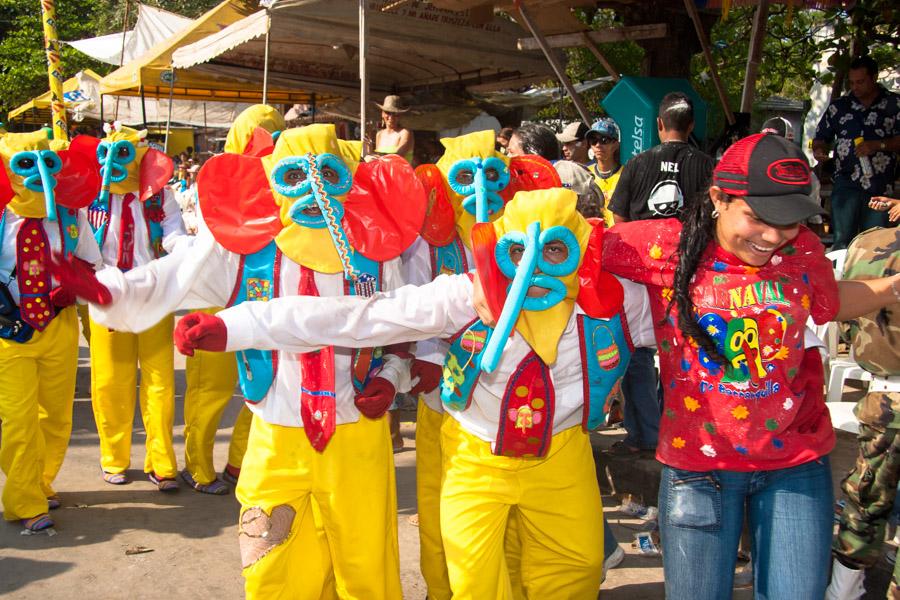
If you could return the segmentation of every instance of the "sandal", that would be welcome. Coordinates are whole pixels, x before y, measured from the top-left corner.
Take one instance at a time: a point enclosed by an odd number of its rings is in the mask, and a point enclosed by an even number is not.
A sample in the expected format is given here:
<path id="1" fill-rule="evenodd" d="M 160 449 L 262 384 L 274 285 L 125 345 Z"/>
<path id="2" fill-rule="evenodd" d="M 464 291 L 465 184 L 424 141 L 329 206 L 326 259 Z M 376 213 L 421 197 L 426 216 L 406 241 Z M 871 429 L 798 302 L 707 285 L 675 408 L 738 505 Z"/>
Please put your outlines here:
<path id="1" fill-rule="evenodd" d="M 108 483 L 114 485 L 125 485 L 131 482 L 127 475 L 123 472 L 115 473 L 110 473 L 103 470 L 102 475 L 103 480 Z"/>
<path id="2" fill-rule="evenodd" d="M 230 490 L 229 486 L 217 479 L 208 484 L 201 484 L 196 481 L 188 471 L 186 468 L 180 474 L 182 479 L 195 490 L 202 493 L 214 495 L 224 495 L 228 494 Z"/>
<path id="3" fill-rule="evenodd" d="M 241 469 L 230 464 L 226 464 L 226 466 L 221 475 L 222 481 L 236 487 Z"/>
<path id="4" fill-rule="evenodd" d="M 413 526 L 415 527 L 419 527 L 419 515 L 417 512 L 416 514 L 410 515 L 407 518 L 408 523 Z"/>
<path id="5" fill-rule="evenodd" d="M 54 527 L 55 524 L 47 512 L 28 519 L 21 519 L 20 522 L 25 529 L 34 532 L 42 531 Z"/>
<path id="6" fill-rule="evenodd" d="M 61 500 L 59 496 L 54 494 L 54 495 L 47 498 L 48 506 L 49 510 L 54 510 L 60 508 L 61 504 Z"/>
<path id="7" fill-rule="evenodd" d="M 157 485 L 158 490 L 162 492 L 173 492 L 178 491 L 179 487 L 176 479 L 160 477 L 156 476 L 154 472 L 147 473 L 149 481 Z"/>

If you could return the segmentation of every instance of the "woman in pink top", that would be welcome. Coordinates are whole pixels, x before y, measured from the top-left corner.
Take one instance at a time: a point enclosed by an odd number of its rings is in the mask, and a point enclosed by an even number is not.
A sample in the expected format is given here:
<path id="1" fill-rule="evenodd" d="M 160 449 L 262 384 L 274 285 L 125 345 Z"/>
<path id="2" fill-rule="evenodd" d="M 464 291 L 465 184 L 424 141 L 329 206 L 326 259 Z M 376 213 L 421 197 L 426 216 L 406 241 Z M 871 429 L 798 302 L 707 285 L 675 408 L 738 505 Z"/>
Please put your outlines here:
<path id="1" fill-rule="evenodd" d="M 897 301 L 898 277 L 862 282 L 835 282 L 831 265 L 818 238 L 799 223 L 821 210 L 810 198 L 809 164 L 796 146 L 776 136 L 757 134 L 734 143 L 717 165 L 709 193 L 686 207 L 682 218 L 620 224 L 605 234 L 604 269 L 645 284 L 650 294 L 660 358 L 661 380 L 667 382 L 657 457 L 664 464 L 659 502 L 667 598 L 709 600 L 730 597 L 737 548 L 746 504 L 752 536 L 756 598 L 822 599 L 827 583 L 832 524 L 832 486 L 828 455 L 834 444 L 834 434 L 823 398 L 823 371 L 819 352 L 804 343 L 805 324 L 810 315 L 816 323 L 851 318 Z"/>

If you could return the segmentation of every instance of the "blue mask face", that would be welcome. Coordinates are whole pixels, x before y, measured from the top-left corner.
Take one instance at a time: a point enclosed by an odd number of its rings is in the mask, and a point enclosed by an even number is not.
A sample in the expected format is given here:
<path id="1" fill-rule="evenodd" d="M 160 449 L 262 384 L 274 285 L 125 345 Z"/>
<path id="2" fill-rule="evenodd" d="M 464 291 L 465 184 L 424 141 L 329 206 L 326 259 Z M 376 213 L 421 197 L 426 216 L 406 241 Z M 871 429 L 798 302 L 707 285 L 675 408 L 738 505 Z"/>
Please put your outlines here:
<path id="1" fill-rule="evenodd" d="M 120 140 L 115 142 L 101 141 L 97 148 L 97 158 L 101 168 L 102 185 L 99 200 L 104 203 L 108 202 L 111 183 L 120 183 L 128 177 L 128 165 L 134 161 L 136 156 L 136 149 L 132 142 L 125 140 Z"/>
<path id="2" fill-rule="evenodd" d="M 23 177 L 23 185 L 29 190 L 44 194 L 45 203 L 48 219 L 56 221 L 56 209 L 54 192 L 57 182 L 54 175 L 62 169 L 62 162 L 59 156 L 53 150 L 40 150 L 38 151 L 22 151 L 15 153 L 10 161 L 10 168 L 14 174 Z"/>
<path id="3" fill-rule="evenodd" d="M 508 167 L 501 159 L 494 157 L 483 159 L 476 157 L 460 160 L 453 164 L 448 173 L 448 183 L 452 190 L 463 197 L 462 205 L 464 209 L 475 216 L 477 222 L 488 222 L 490 215 L 499 212 L 504 206 L 503 200 L 498 193 L 507 187 L 511 178 Z"/>
<path id="4" fill-rule="evenodd" d="M 495 259 L 500 270 L 506 277 L 512 279 L 502 311 L 494 331 L 485 347 L 481 362 L 482 371 L 490 372 L 495 369 L 506 342 L 522 310 L 539 311 L 548 309 L 563 301 L 567 294 L 566 286 L 559 278 L 572 275 L 578 267 L 581 253 L 577 239 L 571 230 L 562 226 L 554 226 L 541 233 L 539 222 L 532 222 L 525 233 L 515 231 L 505 234 L 498 240 L 495 250 Z M 545 254 L 545 248 L 553 242 L 561 242 L 566 251 L 566 257 L 558 262 L 551 262 Z M 528 297 L 527 292 L 533 285 L 548 290 L 545 295 L 538 297 Z M 513 259 L 518 257 L 518 265 Z M 559 247 L 554 243 L 553 248 Z"/>

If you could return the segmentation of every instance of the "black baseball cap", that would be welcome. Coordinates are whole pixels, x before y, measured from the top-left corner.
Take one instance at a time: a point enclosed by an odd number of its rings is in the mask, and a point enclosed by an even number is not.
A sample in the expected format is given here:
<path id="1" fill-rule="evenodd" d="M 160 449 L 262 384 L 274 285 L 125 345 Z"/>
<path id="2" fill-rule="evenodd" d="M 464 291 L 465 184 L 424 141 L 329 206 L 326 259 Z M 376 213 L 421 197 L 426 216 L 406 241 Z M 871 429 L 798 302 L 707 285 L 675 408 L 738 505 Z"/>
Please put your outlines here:
<path id="1" fill-rule="evenodd" d="M 806 157 L 796 145 L 779 136 L 759 133 L 739 140 L 729 147 L 714 170 L 713 183 L 729 195 L 739 197 L 746 201 L 758 218 L 772 225 L 785 226 L 801 222 L 816 214 L 825 213 L 818 202 L 811 197 L 812 185 L 812 175 Z"/>

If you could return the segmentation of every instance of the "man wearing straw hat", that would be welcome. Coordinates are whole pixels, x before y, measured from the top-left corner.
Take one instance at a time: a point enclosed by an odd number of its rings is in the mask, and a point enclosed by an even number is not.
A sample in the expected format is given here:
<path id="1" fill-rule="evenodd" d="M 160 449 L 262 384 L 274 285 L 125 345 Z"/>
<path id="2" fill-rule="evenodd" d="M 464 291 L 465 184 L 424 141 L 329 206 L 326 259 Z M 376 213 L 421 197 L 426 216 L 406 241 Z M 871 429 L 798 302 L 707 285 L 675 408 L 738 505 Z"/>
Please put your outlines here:
<path id="1" fill-rule="evenodd" d="M 383 104 L 374 103 L 381 109 L 381 117 L 385 127 L 379 130 L 376 135 L 374 152 L 380 154 L 398 154 L 411 163 L 413 159 L 414 145 L 414 138 L 412 132 L 400 124 L 399 115 L 410 110 L 404 106 L 399 96 L 395 95 L 387 95 Z"/>

